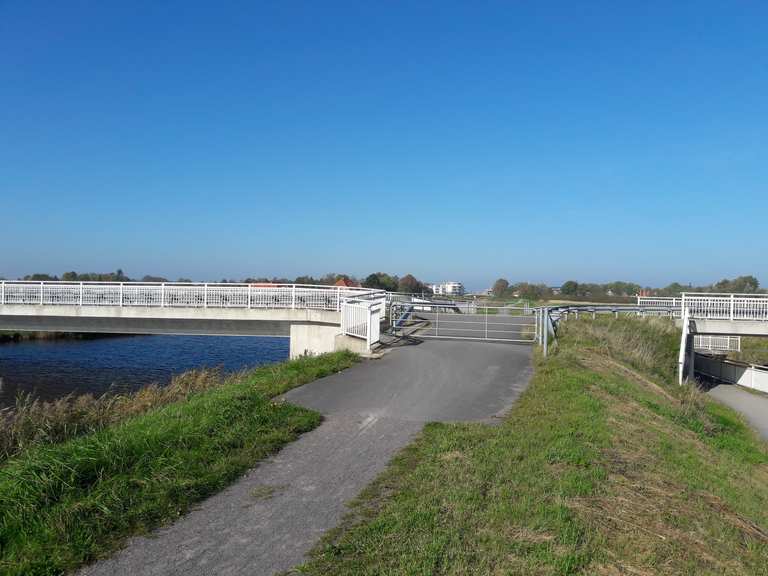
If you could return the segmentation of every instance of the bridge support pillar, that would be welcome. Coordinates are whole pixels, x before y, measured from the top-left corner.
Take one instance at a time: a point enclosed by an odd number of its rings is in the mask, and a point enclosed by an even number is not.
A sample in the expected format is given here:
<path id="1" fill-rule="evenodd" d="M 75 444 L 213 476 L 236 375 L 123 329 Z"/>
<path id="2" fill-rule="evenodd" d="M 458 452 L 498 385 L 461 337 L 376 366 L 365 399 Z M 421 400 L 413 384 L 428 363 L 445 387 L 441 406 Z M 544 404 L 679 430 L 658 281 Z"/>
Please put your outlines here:
<path id="1" fill-rule="evenodd" d="M 316 324 L 291 324 L 290 329 L 290 358 L 293 359 L 305 355 L 316 355 L 336 351 L 336 336 L 341 334 L 339 326 Z"/>
<path id="2" fill-rule="evenodd" d="M 339 326 L 311 324 L 292 324 L 290 328 L 290 358 L 294 359 L 306 355 L 316 355 L 343 350 L 364 354 L 368 352 L 367 342 L 363 339 L 353 337 L 342 334 Z"/>

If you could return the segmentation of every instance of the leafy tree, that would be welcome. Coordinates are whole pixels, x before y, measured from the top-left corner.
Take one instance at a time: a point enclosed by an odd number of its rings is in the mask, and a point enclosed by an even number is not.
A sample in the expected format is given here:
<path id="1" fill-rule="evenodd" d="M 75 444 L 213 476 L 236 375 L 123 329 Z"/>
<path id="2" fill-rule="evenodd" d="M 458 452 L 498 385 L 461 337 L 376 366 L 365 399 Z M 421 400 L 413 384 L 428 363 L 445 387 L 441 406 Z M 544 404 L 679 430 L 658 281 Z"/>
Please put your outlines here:
<path id="1" fill-rule="evenodd" d="M 385 290 L 393 292 L 398 290 L 399 280 L 397 276 L 392 276 L 386 273 L 380 272 L 375 272 L 366 277 L 362 284 L 365 287 L 369 288 Z"/>
<path id="2" fill-rule="evenodd" d="M 561 286 L 561 294 L 571 296 L 579 296 L 579 285 L 576 281 L 568 280 Z"/>
<path id="3" fill-rule="evenodd" d="M 492 292 L 493 296 L 497 297 L 502 297 L 505 293 L 509 287 L 509 281 L 503 278 L 498 278 L 494 283 L 492 287 Z"/>
<path id="4" fill-rule="evenodd" d="M 146 275 L 142 277 L 141 282 L 154 283 L 161 283 L 168 282 L 170 281 L 166 278 L 158 276 Z"/>
<path id="5" fill-rule="evenodd" d="M 58 277 L 43 273 L 33 273 L 35 274 L 28 275 L 23 278 L 23 280 L 32 281 L 57 281 Z"/>
<path id="6" fill-rule="evenodd" d="M 398 292 L 411 293 L 422 293 L 427 291 L 427 286 L 410 274 L 407 274 L 399 279 L 398 288 Z"/>

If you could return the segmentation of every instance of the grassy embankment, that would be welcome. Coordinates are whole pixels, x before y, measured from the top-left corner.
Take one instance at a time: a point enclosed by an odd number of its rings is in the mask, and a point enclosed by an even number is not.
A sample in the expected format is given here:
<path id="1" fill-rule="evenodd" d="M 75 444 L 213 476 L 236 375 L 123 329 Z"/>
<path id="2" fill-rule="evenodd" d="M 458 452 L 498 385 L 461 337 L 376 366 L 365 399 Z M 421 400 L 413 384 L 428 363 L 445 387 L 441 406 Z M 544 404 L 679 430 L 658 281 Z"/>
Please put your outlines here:
<path id="1" fill-rule="evenodd" d="M 724 575 L 768 575 L 768 450 L 737 414 L 689 387 L 676 387 L 674 377 L 679 332 L 664 319 L 600 319 L 567 322 L 557 350 L 545 363 L 539 358 L 531 385 L 501 425 L 461 424 L 431 424 L 356 501 L 345 523 L 326 537 L 300 572 L 310 574 L 360 575 L 387 574 L 471 574 Z"/>
<path id="2" fill-rule="evenodd" d="M 228 485 L 256 463 L 320 422 L 320 414 L 271 399 L 291 388 L 351 366 L 357 357 L 348 353 L 337 353 L 260 368 L 218 381 L 188 386 L 185 394 L 180 383 L 172 393 L 137 394 L 122 402 L 86 406 L 93 414 L 87 419 L 78 414 L 76 401 L 71 409 L 73 422 L 81 424 L 76 436 L 65 441 L 57 441 L 62 434 L 38 437 L 0 465 L 0 574 L 21 576 L 60 574 L 112 552 L 127 536 L 145 532 L 184 513 L 194 503 Z M 65 417 L 48 417 L 59 423 Z"/>

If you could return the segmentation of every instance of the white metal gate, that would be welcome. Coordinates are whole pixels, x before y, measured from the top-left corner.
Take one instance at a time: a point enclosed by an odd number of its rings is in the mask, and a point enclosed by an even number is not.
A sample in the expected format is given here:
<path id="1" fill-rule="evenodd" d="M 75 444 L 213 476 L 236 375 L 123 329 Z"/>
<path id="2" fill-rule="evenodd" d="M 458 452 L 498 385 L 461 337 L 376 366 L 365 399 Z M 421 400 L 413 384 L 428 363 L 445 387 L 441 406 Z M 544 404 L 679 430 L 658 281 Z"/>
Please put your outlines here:
<path id="1" fill-rule="evenodd" d="M 412 302 L 408 303 L 393 303 L 390 309 L 390 321 L 393 332 L 398 335 L 412 335 L 424 338 L 437 338 L 471 340 L 481 340 L 532 343 L 536 341 L 538 326 L 534 310 L 526 307 L 497 305 L 493 306 L 480 305 L 473 302 Z"/>

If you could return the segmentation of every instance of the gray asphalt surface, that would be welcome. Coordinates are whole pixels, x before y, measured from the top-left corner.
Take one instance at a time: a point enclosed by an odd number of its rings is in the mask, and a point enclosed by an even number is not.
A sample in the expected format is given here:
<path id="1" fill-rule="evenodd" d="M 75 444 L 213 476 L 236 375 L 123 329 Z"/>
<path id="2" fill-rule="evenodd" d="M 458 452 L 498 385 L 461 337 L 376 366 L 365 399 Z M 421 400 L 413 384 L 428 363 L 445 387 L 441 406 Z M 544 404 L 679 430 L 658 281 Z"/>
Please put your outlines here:
<path id="1" fill-rule="evenodd" d="M 768 395 L 750 391 L 739 386 L 727 384 L 719 384 L 707 392 L 713 397 L 743 414 L 747 420 L 759 433 L 764 439 L 768 440 Z"/>
<path id="2" fill-rule="evenodd" d="M 326 417 L 324 423 L 257 467 L 231 487 L 201 503 L 199 507 L 170 526 L 145 537 L 132 539 L 124 550 L 79 572 L 84 576 L 154 575 L 217 576 L 270 575 L 297 565 L 325 531 L 337 525 L 346 510 L 345 505 L 382 471 L 391 457 L 411 440 L 427 421 L 493 421 L 507 410 L 527 385 L 532 372 L 530 347 L 492 342 L 430 341 L 395 349 L 381 359 L 366 361 L 348 370 L 291 391 L 284 396 L 287 401 L 321 411 Z"/>

